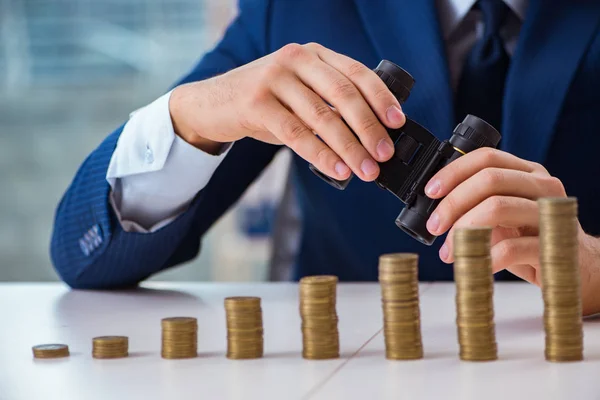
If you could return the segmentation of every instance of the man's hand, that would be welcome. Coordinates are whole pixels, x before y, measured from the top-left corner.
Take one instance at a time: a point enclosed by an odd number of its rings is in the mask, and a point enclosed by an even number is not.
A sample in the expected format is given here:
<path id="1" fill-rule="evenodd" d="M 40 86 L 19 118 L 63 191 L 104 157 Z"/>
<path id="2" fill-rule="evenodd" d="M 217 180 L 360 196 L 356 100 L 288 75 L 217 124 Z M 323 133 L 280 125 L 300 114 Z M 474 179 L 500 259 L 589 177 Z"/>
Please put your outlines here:
<path id="1" fill-rule="evenodd" d="M 220 147 L 219 143 L 230 142 L 246 137 L 251 137 L 264 142 L 286 145 L 325 174 L 340 181 L 349 177 L 351 170 L 363 181 L 373 181 L 379 174 L 378 162 L 387 161 L 393 155 L 394 147 L 385 127 L 398 128 L 404 124 L 405 118 L 398 101 L 375 72 L 355 60 L 314 43 L 304 45 L 290 44 L 271 54 L 246 65 L 214 78 L 180 86 L 173 91 L 170 102 L 170 110 L 175 130 L 186 141 L 206 151 L 212 152 Z M 355 132 L 358 138 L 350 131 L 349 127 Z"/>
<path id="2" fill-rule="evenodd" d="M 441 170 L 428 182 L 425 191 L 430 198 L 444 197 L 428 221 L 427 228 L 432 234 L 439 235 L 449 231 L 446 241 L 439 250 L 440 258 L 447 263 L 453 262 L 453 232 L 456 228 L 472 226 L 492 226 L 492 260 L 494 273 L 506 269 L 525 280 L 540 287 L 538 227 L 539 221 L 537 199 L 543 197 L 566 197 L 565 190 L 560 180 L 551 176 L 542 165 L 524 160 L 502 151 L 486 148 L 482 148 L 459 158 Z M 583 311 L 587 314 L 600 312 L 600 273 L 600 240 L 585 234 L 580 225 L 579 234 Z"/>

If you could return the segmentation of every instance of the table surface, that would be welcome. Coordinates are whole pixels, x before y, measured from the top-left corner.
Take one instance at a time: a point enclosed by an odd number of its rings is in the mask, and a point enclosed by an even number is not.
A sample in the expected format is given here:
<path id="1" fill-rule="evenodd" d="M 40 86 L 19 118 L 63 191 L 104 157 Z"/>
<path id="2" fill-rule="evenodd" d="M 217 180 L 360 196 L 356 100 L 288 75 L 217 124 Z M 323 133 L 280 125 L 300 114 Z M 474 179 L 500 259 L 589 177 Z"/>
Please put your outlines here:
<path id="1" fill-rule="evenodd" d="M 151 283 L 127 291 L 73 291 L 60 284 L 0 284 L 0 400 L 143 399 L 419 399 L 600 399 L 600 318 L 586 319 L 584 323 L 585 361 L 572 363 L 551 363 L 544 360 L 543 302 L 538 287 L 521 283 L 501 283 L 496 285 L 494 295 L 496 331 L 500 359 L 492 362 L 465 362 L 459 360 L 455 320 L 454 287 L 452 283 L 420 284 L 420 301 L 424 359 L 412 361 L 392 361 L 385 358 L 379 285 L 372 283 L 338 285 L 338 306 L 341 358 L 332 360 L 304 360 L 301 356 L 301 338 L 297 285 L 292 283 L 235 284 L 225 283 Z M 261 296 L 263 306 L 265 357 L 254 360 L 230 360 L 225 357 L 226 333 L 223 298 L 235 295 Z M 198 318 L 198 358 L 186 360 L 165 360 L 160 357 L 160 319 L 168 316 L 193 316 Z M 91 357 L 91 338 L 103 335 L 125 335 L 129 337 L 130 357 L 116 360 L 96 360 Z M 43 343 L 67 343 L 71 351 L 70 358 L 50 360 L 33 359 L 31 346 Z"/>

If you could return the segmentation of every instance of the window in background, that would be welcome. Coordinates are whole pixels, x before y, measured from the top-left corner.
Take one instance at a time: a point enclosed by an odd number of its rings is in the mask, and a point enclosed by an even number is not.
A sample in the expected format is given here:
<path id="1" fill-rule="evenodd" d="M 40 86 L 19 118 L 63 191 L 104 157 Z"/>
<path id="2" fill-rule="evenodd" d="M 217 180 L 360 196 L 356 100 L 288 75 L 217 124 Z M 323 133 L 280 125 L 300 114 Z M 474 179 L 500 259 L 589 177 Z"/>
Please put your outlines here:
<path id="1" fill-rule="evenodd" d="M 49 260 L 48 246 L 55 208 L 80 164 L 105 136 L 127 119 L 130 112 L 152 101 L 163 93 L 198 61 L 200 56 L 214 45 L 235 13 L 235 0 L 0 0 L 0 171 L 0 266 L 0 280 L 57 280 Z M 190 264 L 161 274 L 156 279 L 187 280 L 264 280 L 268 275 L 267 267 L 270 251 L 270 234 L 273 210 L 287 175 L 288 154 L 283 153 L 236 207 L 221 220 L 204 240 L 201 256 Z"/>

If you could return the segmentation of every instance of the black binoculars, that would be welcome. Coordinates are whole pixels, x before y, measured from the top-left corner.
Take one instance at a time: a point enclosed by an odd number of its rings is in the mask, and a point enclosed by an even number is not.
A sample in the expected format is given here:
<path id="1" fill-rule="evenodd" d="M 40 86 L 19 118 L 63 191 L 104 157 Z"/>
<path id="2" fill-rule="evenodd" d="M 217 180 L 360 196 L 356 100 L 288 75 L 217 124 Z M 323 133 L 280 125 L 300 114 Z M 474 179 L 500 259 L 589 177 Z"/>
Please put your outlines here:
<path id="1" fill-rule="evenodd" d="M 456 126 L 450 139 L 441 141 L 426 129 L 408 117 L 403 127 L 399 129 L 386 129 L 394 143 L 395 151 L 392 159 L 379 164 L 380 173 L 375 182 L 379 187 L 392 193 L 405 204 L 395 222 L 398 227 L 412 237 L 427 245 L 432 245 L 436 238 L 426 228 L 427 221 L 441 199 L 431 199 L 424 194 L 424 187 L 433 175 L 442 168 L 463 155 L 482 147 L 496 147 L 501 139 L 500 133 L 485 121 L 473 115 L 467 115 L 463 121 Z M 374 70 L 402 105 L 407 100 L 415 81 L 410 74 L 390 61 L 383 60 Z M 311 165 L 309 167 L 313 172 L 335 188 L 344 190 L 351 180 L 353 175 L 343 181 L 332 179 Z"/>

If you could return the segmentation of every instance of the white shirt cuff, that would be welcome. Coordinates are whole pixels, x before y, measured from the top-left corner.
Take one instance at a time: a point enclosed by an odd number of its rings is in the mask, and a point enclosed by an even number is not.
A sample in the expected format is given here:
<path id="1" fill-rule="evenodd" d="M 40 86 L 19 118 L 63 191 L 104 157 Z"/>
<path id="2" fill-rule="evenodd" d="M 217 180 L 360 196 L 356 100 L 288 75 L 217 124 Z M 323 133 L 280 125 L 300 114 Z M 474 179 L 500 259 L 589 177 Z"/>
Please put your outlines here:
<path id="1" fill-rule="evenodd" d="M 169 111 L 170 91 L 152 103 L 132 113 L 121 134 L 109 165 L 106 178 L 111 187 L 110 202 L 124 230 L 130 232 L 146 233 L 155 231 L 168 224 L 185 211 L 197 193 L 204 188 L 221 162 L 232 147 L 226 144 L 219 155 L 211 155 L 196 148 L 175 134 Z"/>

